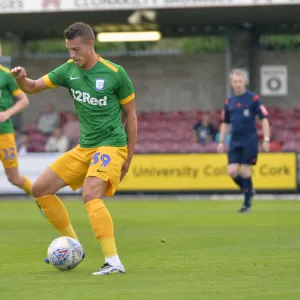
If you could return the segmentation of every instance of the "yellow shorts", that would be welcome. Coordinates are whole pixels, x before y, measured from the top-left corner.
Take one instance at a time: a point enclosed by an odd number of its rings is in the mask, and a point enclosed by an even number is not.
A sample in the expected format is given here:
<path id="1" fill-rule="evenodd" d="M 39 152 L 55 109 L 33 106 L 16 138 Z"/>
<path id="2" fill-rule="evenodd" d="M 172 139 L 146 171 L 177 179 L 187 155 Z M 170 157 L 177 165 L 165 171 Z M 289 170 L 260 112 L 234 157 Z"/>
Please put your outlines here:
<path id="1" fill-rule="evenodd" d="M 18 167 L 18 156 L 17 149 L 15 141 L 15 137 L 14 133 L 9 133 L 7 134 L 0 134 L 0 160 L 1 160 L 4 167 L 5 168 L 11 168 Z"/>
<path id="2" fill-rule="evenodd" d="M 106 193 L 107 196 L 113 196 L 120 182 L 121 171 L 124 163 L 127 158 L 127 146 L 123 147 L 118 147 L 104 146 L 93 148 L 83 148 L 78 145 L 77 147 L 65 153 L 50 165 L 50 168 L 68 185 L 74 190 L 80 188 L 83 184 L 85 178 L 92 176 L 97 177 L 109 183 Z"/>

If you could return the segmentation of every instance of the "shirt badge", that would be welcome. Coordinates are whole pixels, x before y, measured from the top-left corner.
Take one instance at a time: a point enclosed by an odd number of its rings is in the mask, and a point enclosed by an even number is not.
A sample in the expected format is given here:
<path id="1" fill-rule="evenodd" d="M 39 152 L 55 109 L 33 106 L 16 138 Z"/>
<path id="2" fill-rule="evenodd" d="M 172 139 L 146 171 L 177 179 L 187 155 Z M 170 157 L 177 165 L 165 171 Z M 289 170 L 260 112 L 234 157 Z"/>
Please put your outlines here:
<path id="1" fill-rule="evenodd" d="M 245 108 L 247 109 L 244 109 L 243 115 L 245 116 L 243 117 L 249 117 L 250 116 L 250 112 L 249 109 Z"/>
<path id="2" fill-rule="evenodd" d="M 96 90 L 102 90 L 104 89 L 105 81 L 104 79 L 100 78 L 95 80 L 97 81 L 96 82 L 95 87 L 96 85 Z"/>

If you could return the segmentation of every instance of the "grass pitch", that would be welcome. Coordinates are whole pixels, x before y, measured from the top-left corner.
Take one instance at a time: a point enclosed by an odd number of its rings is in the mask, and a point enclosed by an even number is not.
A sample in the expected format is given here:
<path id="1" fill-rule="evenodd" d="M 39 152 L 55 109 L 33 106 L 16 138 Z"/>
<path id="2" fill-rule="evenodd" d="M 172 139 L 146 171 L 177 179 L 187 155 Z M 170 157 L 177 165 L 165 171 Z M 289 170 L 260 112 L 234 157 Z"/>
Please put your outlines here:
<path id="1" fill-rule="evenodd" d="M 300 300 L 300 269 L 299 265 L 300 239 L 300 203 L 295 201 L 280 201 L 256 202 L 251 214 L 241 215 L 234 212 L 242 203 L 235 201 L 158 201 L 108 201 L 107 205 L 114 219 L 119 253 L 127 271 L 125 275 L 93 276 L 89 275 L 103 264 L 103 259 L 99 246 L 90 228 L 88 218 L 83 205 L 80 201 L 65 201 L 74 227 L 86 251 L 87 257 L 76 269 L 69 272 L 61 272 L 44 263 L 47 248 L 50 242 L 58 236 L 48 223 L 39 213 L 35 205 L 29 201 L 0 201 L 0 300 L 7 300 L 91 300 L 95 299 L 148 300 L 175 300 L 190 299 L 213 300 Z"/>

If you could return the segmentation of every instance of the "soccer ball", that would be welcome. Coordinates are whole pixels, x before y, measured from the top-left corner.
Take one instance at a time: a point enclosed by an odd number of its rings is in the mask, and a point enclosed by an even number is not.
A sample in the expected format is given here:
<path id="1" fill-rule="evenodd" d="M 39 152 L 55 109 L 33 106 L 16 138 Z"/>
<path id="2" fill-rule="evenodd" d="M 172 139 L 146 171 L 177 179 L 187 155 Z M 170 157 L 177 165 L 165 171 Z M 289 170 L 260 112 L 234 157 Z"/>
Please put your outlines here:
<path id="1" fill-rule="evenodd" d="M 63 271 L 68 271 L 74 269 L 81 262 L 85 255 L 84 250 L 82 246 L 79 241 L 74 239 L 70 237 L 63 236 L 56 239 L 52 241 L 48 248 L 46 261 L 47 261 L 57 269 Z"/>

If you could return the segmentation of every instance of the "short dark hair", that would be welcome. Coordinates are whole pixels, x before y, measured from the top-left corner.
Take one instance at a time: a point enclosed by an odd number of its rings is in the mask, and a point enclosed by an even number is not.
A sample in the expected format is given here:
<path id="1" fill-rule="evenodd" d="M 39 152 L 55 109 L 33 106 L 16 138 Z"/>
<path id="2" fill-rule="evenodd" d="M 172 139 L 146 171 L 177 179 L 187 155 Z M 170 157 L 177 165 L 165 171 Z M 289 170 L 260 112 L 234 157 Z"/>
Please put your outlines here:
<path id="1" fill-rule="evenodd" d="M 84 38 L 86 40 L 91 40 L 95 41 L 95 35 L 91 27 L 87 24 L 80 22 L 76 22 L 68 27 L 64 32 L 64 38 L 70 40 L 72 40 L 78 37 Z"/>

